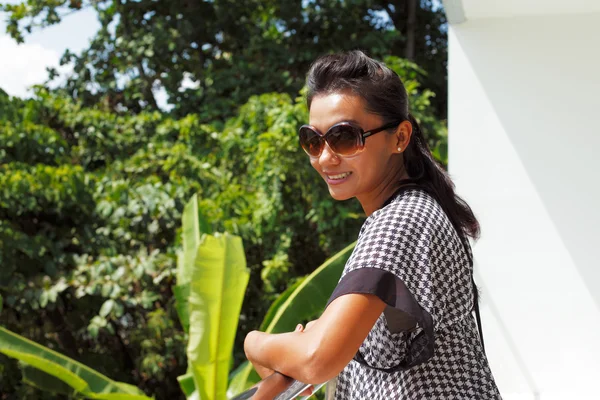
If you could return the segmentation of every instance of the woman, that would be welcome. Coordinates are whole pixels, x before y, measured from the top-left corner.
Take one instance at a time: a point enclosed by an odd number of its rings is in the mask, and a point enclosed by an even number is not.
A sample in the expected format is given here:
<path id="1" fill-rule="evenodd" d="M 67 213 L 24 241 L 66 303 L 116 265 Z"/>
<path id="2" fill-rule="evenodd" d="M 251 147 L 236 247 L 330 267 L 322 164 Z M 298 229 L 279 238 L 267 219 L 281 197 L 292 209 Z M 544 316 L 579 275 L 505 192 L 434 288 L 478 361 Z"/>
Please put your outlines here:
<path id="1" fill-rule="evenodd" d="M 245 341 L 246 355 L 263 378 L 277 372 L 272 378 L 284 382 L 287 376 L 308 383 L 322 383 L 337 376 L 334 399 L 500 399 L 472 313 L 477 301 L 472 275 L 472 258 L 468 237 L 477 238 L 479 225 L 469 206 L 454 193 L 454 186 L 447 174 L 434 160 L 415 119 L 409 114 L 407 93 L 399 77 L 385 65 L 368 57 L 358 50 L 348 53 L 324 56 L 315 61 L 308 74 L 308 102 L 310 123 L 299 129 L 300 142 L 315 170 L 323 177 L 333 198 L 340 200 L 356 197 L 367 215 L 354 250 L 322 316 L 304 329 L 300 325 L 295 332 L 281 334 L 249 333 Z"/>

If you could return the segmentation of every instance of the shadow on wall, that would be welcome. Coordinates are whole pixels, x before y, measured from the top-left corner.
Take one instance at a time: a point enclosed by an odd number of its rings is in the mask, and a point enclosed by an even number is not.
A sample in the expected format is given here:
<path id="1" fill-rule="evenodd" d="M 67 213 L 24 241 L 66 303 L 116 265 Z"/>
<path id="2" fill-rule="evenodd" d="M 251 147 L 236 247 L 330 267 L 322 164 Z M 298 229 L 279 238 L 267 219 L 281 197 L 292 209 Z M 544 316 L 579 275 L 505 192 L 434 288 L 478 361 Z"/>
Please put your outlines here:
<path id="1" fill-rule="evenodd" d="M 600 256 L 596 248 L 600 245 L 600 125 L 598 118 L 600 111 L 600 48 L 597 41 L 600 36 L 600 14 L 515 18 L 511 19 L 508 35 L 506 20 L 483 20 L 469 21 L 454 32 L 471 64 L 503 127 L 547 210 L 579 272 L 600 311 Z M 477 30 L 477 34 L 470 34 L 471 29 Z M 490 46 L 495 50 L 492 54 L 489 50 Z"/>

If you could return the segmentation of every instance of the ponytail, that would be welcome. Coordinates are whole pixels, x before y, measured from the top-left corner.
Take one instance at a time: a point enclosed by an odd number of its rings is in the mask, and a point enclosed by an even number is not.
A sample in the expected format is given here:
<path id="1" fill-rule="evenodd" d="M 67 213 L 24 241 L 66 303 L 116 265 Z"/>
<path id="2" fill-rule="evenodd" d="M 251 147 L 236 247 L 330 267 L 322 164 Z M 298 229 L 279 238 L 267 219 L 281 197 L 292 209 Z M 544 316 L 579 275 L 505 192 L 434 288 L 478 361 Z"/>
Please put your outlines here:
<path id="1" fill-rule="evenodd" d="M 404 154 L 404 165 L 410 178 L 418 184 L 438 201 L 459 234 L 475 239 L 479 237 L 480 229 L 479 224 L 471 209 L 467 203 L 455 193 L 455 186 L 447 172 L 442 167 L 433 157 L 420 127 L 413 115 L 409 113 L 407 118 L 413 127 L 413 131 L 410 142 Z"/>

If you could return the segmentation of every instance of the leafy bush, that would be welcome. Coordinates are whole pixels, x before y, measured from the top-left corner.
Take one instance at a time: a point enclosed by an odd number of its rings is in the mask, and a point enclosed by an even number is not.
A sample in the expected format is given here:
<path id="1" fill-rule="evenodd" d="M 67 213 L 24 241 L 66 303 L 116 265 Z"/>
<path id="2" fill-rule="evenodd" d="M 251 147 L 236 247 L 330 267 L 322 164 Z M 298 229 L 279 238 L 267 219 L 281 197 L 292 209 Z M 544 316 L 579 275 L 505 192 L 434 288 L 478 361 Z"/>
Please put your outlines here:
<path id="1" fill-rule="evenodd" d="M 175 255 L 182 245 L 178 228 L 186 199 L 198 192 L 200 210 L 214 230 L 229 232 L 241 236 L 250 273 L 234 348 L 234 366 L 242 362 L 244 333 L 259 326 L 274 299 L 355 239 L 364 215 L 357 201 L 337 202 L 330 197 L 326 187 L 297 143 L 296 130 L 308 117 L 302 92 L 294 99 L 289 94 L 271 93 L 253 96 L 228 121 L 207 124 L 201 115 L 191 114 L 179 119 L 157 112 L 128 115 L 99 106 L 85 107 L 59 93 L 40 88 L 34 99 L 25 101 L 0 95 L 0 144 L 0 292 L 5 306 L 0 318 L 1 325 L 66 354 L 117 380 L 130 383 L 159 398 L 176 398 L 182 394 L 175 378 L 185 372 L 187 334 L 179 322 L 171 286 L 175 283 Z M 434 117 L 430 103 L 433 93 L 420 88 L 419 80 L 423 73 L 413 64 L 392 57 L 386 61 L 404 78 L 414 111 L 440 161 L 445 161 L 446 123 Z M 37 398 L 41 395 L 19 384 L 20 374 L 13 361 L 1 358 L 0 365 L 10 395 L 20 399 Z"/>

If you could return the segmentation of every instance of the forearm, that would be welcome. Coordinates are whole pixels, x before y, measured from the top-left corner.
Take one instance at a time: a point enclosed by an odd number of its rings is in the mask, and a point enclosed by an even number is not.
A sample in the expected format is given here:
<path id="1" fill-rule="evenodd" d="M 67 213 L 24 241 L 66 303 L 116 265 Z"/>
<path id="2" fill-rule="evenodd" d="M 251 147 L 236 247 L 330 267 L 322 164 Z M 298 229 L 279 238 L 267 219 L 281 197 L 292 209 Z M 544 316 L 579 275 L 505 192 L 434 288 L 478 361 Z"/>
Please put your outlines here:
<path id="1" fill-rule="evenodd" d="M 254 331 L 246 336 L 245 347 L 246 355 L 250 362 L 281 373 L 306 383 L 321 383 L 327 380 L 321 372 L 324 366 L 319 364 L 319 340 L 317 335 L 306 332 L 294 332 L 279 334 L 267 334 L 262 332 Z"/>
<path id="2" fill-rule="evenodd" d="M 262 380 L 268 377 L 274 373 L 274 370 L 268 368 L 263 365 L 259 364 L 257 361 L 253 361 L 249 359 L 250 362 Z"/>
<path id="3" fill-rule="evenodd" d="M 366 294 L 349 294 L 335 299 L 327 308 L 322 316 L 308 330 L 277 334 L 268 334 L 256 331 L 249 333 L 245 341 L 244 346 L 247 358 L 253 363 L 289 376 L 305 383 L 316 384 L 325 382 L 337 375 L 351 360 L 386 306 L 384 302 L 374 295 Z"/>

